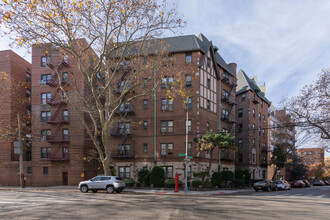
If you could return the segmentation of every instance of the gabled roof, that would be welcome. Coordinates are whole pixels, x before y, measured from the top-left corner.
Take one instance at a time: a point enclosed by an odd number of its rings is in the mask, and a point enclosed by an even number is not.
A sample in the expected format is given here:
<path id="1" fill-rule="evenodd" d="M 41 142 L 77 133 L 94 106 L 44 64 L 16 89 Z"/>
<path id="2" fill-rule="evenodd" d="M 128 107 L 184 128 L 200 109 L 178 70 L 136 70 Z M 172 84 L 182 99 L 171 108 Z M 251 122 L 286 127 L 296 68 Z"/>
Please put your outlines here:
<path id="1" fill-rule="evenodd" d="M 145 42 L 146 47 L 150 50 L 142 52 L 145 54 L 152 54 L 152 51 L 161 51 L 165 50 L 169 53 L 189 52 L 194 51 L 200 51 L 205 54 L 208 50 L 210 46 L 211 42 L 202 34 L 197 37 L 194 35 L 187 35 L 158 39 L 165 42 L 162 43 L 165 45 L 158 45 L 157 47 L 156 39 Z M 217 51 L 214 54 L 217 64 L 221 66 L 225 71 L 234 76 L 234 74 L 227 64 L 223 59 Z M 127 48 L 126 54 L 130 55 L 137 54 L 137 47 L 136 49 L 133 44 L 130 48 Z M 153 44 L 156 45 L 155 47 L 149 46 Z M 121 51 L 117 51 L 119 55 Z M 112 55 L 115 56 L 117 55 Z"/>
<path id="2" fill-rule="evenodd" d="M 214 47 L 211 41 L 209 44 L 208 50 L 204 53 L 204 54 L 201 59 L 199 63 L 199 67 L 202 67 L 206 59 L 207 55 L 207 51 L 210 51 L 211 57 L 213 62 L 215 63 L 217 62 L 216 59 L 215 54 Z M 221 77 L 218 69 L 216 65 L 213 65 L 217 79 L 219 80 Z"/>
<path id="3" fill-rule="evenodd" d="M 237 74 L 237 80 L 236 95 L 239 94 L 249 91 L 249 90 L 254 92 L 261 98 L 270 105 L 271 102 L 266 98 L 264 92 L 261 91 L 261 90 L 253 79 L 249 78 L 245 72 L 244 72 L 241 68 Z"/>

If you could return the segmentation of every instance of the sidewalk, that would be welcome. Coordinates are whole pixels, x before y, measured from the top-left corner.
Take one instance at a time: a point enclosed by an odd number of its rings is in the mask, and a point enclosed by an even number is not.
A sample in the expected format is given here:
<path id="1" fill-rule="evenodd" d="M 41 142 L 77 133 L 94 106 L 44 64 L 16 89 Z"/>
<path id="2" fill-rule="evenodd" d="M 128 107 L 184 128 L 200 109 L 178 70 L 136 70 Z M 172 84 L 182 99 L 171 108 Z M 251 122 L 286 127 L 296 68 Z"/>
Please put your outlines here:
<path id="1" fill-rule="evenodd" d="M 174 189 L 149 189 L 143 188 L 145 189 L 133 188 L 125 188 L 123 192 L 137 193 L 150 194 L 156 194 L 177 195 L 219 195 L 234 194 L 244 192 L 250 192 L 254 190 L 252 189 L 244 189 L 224 190 L 201 191 L 188 191 L 186 194 L 182 189 L 177 193 L 174 192 Z M 55 186 L 35 187 L 31 187 L 27 186 L 26 188 L 21 188 L 18 186 L 0 186 L 0 190 L 11 190 L 18 191 L 16 190 L 29 191 L 55 191 L 59 190 L 72 191 L 77 191 L 78 193 L 78 187 L 76 186 Z"/>

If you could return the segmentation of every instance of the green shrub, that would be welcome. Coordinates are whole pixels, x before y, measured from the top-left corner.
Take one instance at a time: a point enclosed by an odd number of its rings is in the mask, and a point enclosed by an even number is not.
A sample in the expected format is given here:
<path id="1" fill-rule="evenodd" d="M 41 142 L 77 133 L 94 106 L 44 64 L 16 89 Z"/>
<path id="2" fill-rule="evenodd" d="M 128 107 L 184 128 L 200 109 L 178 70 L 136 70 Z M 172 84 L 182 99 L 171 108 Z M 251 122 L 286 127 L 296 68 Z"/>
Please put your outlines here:
<path id="1" fill-rule="evenodd" d="M 240 169 L 236 169 L 235 172 L 235 179 L 245 180 L 244 179 L 244 171 Z"/>
<path id="2" fill-rule="evenodd" d="M 230 171 L 222 171 L 221 173 L 223 181 L 233 181 L 235 179 L 235 175 L 234 172 Z"/>
<path id="3" fill-rule="evenodd" d="M 156 166 L 151 170 L 150 177 L 150 184 L 153 184 L 153 186 L 158 187 L 163 187 L 165 182 L 164 171 L 164 169 L 162 167 Z"/>
<path id="4" fill-rule="evenodd" d="M 192 185 L 195 189 L 196 188 L 202 184 L 202 181 L 200 180 L 194 180 L 192 181 Z"/>
<path id="5" fill-rule="evenodd" d="M 212 182 L 213 186 L 217 186 L 219 187 L 221 186 L 222 178 L 222 174 L 219 172 L 214 172 L 212 175 Z"/>
<path id="6" fill-rule="evenodd" d="M 131 187 L 133 187 L 135 185 L 135 181 L 132 179 L 127 179 L 125 180 L 126 186 Z"/>
<path id="7" fill-rule="evenodd" d="M 193 173 L 193 176 L 198 178 L 202 178 L 202 179 L 208 174 L 205 172 L 197 172 Z"/>
<path id="8" fill-rule="evenodd" d="M 150 171 L 145 169 L 143 169 L 139 171 L 138 174 L 138 181 L 141 186 L 150 186 Z"/>
<path id="9" fill-rule="evenodd" d="M 251 174 L 249 170 L 247 169 L 246 168 L 243 172 L 244 174 L 243 178 L 244 176 L 244 181 L 246 185 L 251 184 Z"/>
<path id="10" fill-rule="evenodd" d="M 165 187 L 171 188 L 175 188 L 175 179 L 171 179 L 167 181 L 165 185 L 167 186 Z M 179 187 L 182 187 L 183 185 L 182 181 L 178 180 L 178 183 Z"/>
<path id="11" fill-rule="evenodd" d="M 213 187 L 212 183 L 208 180 L 207 179 L 204 183 L 203 187 L 208 188 L 213 188 Z"/>
<path id="12" fill-rule="evenodd" d="M 240 187 L 244 186 L 244 179 L 235 179 L 234 182 L 235 187 Z"/>

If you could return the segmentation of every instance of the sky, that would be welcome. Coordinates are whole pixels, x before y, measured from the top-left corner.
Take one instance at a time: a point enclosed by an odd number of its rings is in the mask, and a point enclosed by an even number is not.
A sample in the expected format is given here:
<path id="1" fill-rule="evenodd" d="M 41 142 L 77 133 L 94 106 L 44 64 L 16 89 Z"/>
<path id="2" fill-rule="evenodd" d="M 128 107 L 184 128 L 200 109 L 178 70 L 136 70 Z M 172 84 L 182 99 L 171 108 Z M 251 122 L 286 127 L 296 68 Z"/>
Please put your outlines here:
<path id="1" fill-rule="evenodd" d="M 329 68 L 330 54 L 330 1 L 326 0 L 253 0 L 248 1 L 243 0 L 168 0 L 177 3 L 178 12 L 182 13 L 187 23 L 186 27 L 181 30 L 181 34 L 186 35 L 194 34 L 198 36 L 201 32 L 219 48 L 219 53 L 227 63 L 237 63 L 237 70 L 242 69 L 250 76 L 258 76 L 258 82 L 265 83 L 267 88 L 266 96 L 277 108 L 282 99 L 297 94 L 302 86 L 313 82 L 322 68 Z M 31 62 L 31 56 L 23 49 L 13 48 L 12 49 Z M 0 50 L 8 49 L 9 41 L 2 37 L 0 41 Z"/>

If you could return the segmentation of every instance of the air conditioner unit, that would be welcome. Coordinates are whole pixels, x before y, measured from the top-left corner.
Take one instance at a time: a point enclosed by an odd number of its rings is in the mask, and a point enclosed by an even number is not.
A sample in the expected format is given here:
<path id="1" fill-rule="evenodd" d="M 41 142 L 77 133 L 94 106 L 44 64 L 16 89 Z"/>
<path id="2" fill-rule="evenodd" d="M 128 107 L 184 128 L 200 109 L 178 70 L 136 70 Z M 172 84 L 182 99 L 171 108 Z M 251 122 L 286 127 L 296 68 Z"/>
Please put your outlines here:
<path id="1" fill-rule="evenodd" d="M 39 82 L 39 85 L 46 85 L 46 81 L 42 80 L 37 81 Z"/>
<path id="2" fill-rule="evenodd" d="M 41 139 L 41 141 L 46 141 L 46 136 L 42 136 Z"/>

